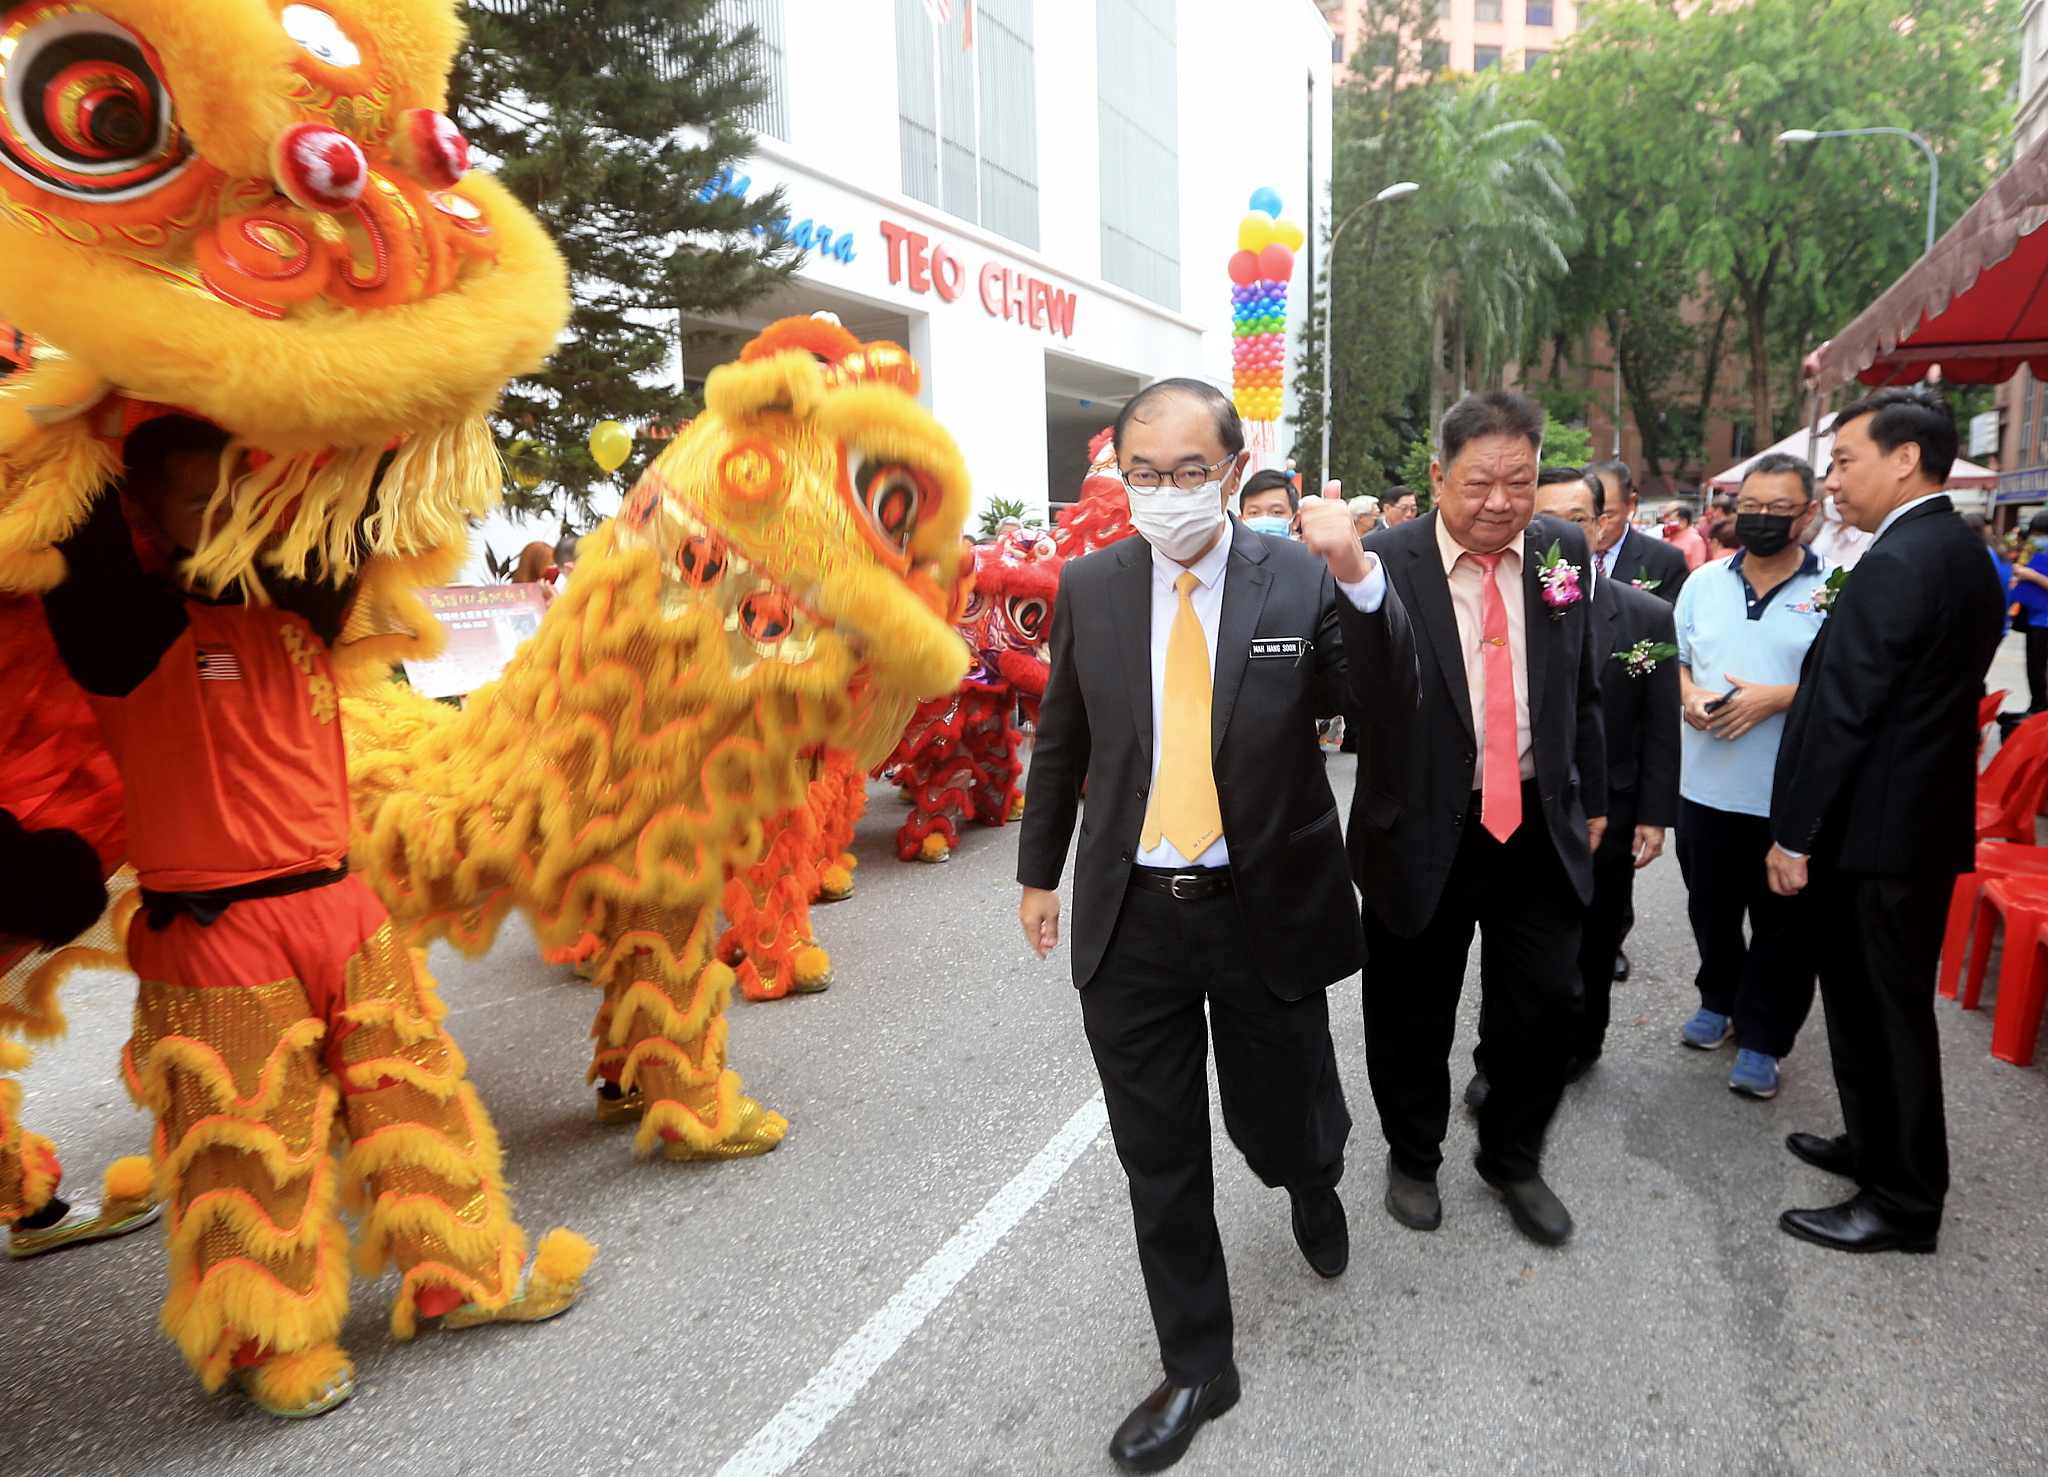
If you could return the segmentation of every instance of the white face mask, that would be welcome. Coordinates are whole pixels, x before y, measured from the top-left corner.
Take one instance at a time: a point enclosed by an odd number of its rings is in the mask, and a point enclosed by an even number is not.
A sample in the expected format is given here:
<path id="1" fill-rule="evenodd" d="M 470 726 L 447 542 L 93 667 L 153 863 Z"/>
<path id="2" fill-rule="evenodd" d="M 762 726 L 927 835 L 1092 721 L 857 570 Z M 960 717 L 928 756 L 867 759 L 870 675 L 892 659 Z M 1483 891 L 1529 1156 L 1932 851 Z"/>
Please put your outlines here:
<path id="1" fill-rule="evenodd" d="M 1189 491 L 1169 483 L 1153 489 L 1132 489 L 1129 498 L 1132 520 L 1140 534 L 1158 551 L 1177 562 L 1187 562 L 1202 552 L 1224 520 L 1222 480 L 1215 480 Z"/>

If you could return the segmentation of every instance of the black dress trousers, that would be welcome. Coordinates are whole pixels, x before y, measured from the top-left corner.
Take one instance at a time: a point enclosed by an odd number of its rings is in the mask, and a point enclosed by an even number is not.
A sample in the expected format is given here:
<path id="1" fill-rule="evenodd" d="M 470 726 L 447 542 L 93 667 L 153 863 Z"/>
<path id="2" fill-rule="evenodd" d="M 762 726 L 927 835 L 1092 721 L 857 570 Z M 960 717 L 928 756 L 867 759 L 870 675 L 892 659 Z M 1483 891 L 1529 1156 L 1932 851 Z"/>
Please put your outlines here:
<path id="1" fill-rule="evenodd" d="M 1765 858 L 1772 844 L 1769 818 L 1728 811 L 1682 799 L 1675 848 L 1687 890 L 1687 910 L 1701 961 L 1695 979 L 1704 1009 L 1733 1017 L 1735 1045 L 1779 1058 L 1789 1055 L 1811 1008 L 1815 987 L 1812 933 L 1807 921 L 1814 905 L 1808 895 L 1781 896 L 1770 890 Z"/>
<path id="2" fill-rule="evenodd" d="M 1176 1385 L 1198 1385 L 1219 1374 L 1231 1358 L 1233 1326 L 1224 1258 L 1214 1213 L 1207 1049 L 1213 1033 L 1224 1126 L 1254 1173 L 1269 1186 L 1309 1191 L 1338 1183 L 1351 1121 L 1341 1090 L 1323 990 L 1286 1002 L 1265 987 L 1253 959 L 1235 893 L 1188 901 L 1133 888 L 1127 891 L 1102 963 L 1080 996 L 1085 1029 L 1100 1077 L 1117 1153 L 1127 1174 L 1141 1266 L 1167 1377 Z"/>
<path id="3" fill-rule="evenodd" d="M 1591 1061 L 1602 1054 L 1610 1017 L 1614 963 L 1634 919 L 1632 900 L 1636 870 L 1633 855 L 1634 818 L 1637 809 L 1634 794 L 1610 791 L 1609 826 L 1594 857 L 1594 896 L 1584 912 L 1578 961 L 1584 997 L 1580 1025 L 1571 1054 L 1578 1061 Z"/>
<path id="4" fill-rule="evenodd" d="M 1939 1040 L 1933 1002 L 1941 942 L 1954 876 L 1946 873 L 1907 877 L 1859 873 L 1816 864 L 1810 878 L 1819 943 L 1819 975 L 1833 1065 L 1861 1198 L 1904 1231 L 1930 1234 L 1938 1231 L 1949 1175 Z"/>
<path id="5" fill-rule="evenodd" d="M 1435 914 L 1421 933 L 1409 939 L 1395 935 L 1366 908 L 1368 952 L 1362 990 L 1367 1059 L 1372 1088 L 1394 1164 L 1410 1176 L 1435 1178 L 1450 1109 L 1449 1058 L 1473 933 L 1481 933 L 1481 1034 L 1490 1091 L 1478 1117 L 1480 1154 L 1511 1181 L 1538 1174 L 1544 1133 L 1562 1094 L 1565 1072 L 1580 1030 L 1583 1007 L 1579 960 L 1583 906 L 1545 826 L 1535 781 L 1523 785 L 1523 822 L 1504 844 L 1481 826 L 1478 796 L 1464 818 L 1458 851 Z"/>

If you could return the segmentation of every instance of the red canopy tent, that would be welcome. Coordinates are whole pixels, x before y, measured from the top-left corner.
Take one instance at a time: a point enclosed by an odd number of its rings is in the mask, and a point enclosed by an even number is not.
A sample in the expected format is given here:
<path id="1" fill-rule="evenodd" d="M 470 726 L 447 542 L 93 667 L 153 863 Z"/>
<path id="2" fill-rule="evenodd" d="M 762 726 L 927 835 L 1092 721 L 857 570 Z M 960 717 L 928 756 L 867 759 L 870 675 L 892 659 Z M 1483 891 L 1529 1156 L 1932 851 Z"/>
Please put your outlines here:
<path id="1" fill-rule="evenodd" d="M 2043 136 L 1942 236 L 1935 246 L 1846 328 L 1807 359 L 1807 379 L 1818 391 L 1829 392 L 1857 379 L 1870 386 L 1919 381 L 1936 364 L 1944 381 L 1969 384 L 2002 383 L 2025 362 L 2037 377 L 2048 379 L 2048 232 L 2039 229 L 2048 222 L 2048 135 Z"/>

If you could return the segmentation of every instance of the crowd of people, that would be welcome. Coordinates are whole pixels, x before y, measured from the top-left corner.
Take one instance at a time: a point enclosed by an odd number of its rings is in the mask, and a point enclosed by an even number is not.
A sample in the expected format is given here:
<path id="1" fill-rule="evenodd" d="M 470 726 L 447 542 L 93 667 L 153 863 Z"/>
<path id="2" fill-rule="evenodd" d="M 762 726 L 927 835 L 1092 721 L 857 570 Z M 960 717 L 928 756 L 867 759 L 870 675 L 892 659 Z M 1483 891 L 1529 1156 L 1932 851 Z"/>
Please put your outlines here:
<path id="1" fill-rule="evenodd" d="M 1958 447 L 1951 407 L 1929 388 L 1881 390 L 1840 413 L 1824 491 L 1799 457 L 1762 456 L 1703 534 L 1683 505 L 1665 510 L 1661 538 L 1636 528 L 1637 493 L 1625 463 L 1543 467 L 1543 411 L 1513 392 L 1468 395 L 1440 423 L 1427 514 L 1398 487 L 1383 501 L 1302 495 L 1286 473 L 1253 473 L 1231 402 L 1200 381 L 1164 380 L 1129 401 L 1113 436 L 1138 538 L 1070 563 L 1063 572 L 1019 852 L 1022 931 L 1042 959 L 1061 941 L 1059 885 L 1076 829 L 1071 968 L 1130 1198 L 1165 1378 L 1114 1433 L 1110 1454 L 1128 1470 L 1162 1470 L 1240 1396 L 1227 1277 L 1213 1207 L 1206 1059 L 1213 1044 L 1225 1129 L 1260 1179 L 1289 1193 L 1293 1236 L 1315 1274 L 1336 1278 L 1349 1264 L 1349 1225 L 1339 1192 L 1351 1122 L 1330 1036 L 1326 987 L 1360 972 L 1368 1082 L 1386 1146 L 1384 1210 L 1404 1228 L 1438 1229 L 1457 1010 L 1476 933 L 1482 1003 L 1466 1103 L 1477 1116 L 1476 1171 L 1532 1242 L 1562 1245 L 1574 1220 L 1541 1171 L 1546 1132 L 1566 1086 L 1600 1061 L 1613 982 L 1627 977 L 1634 874 L 1674 841 L 1699 954 L 1697 1012 L 1671 1029 L 1675 1047 L 1735 1050 L 1729 1088 L 1768 1101 L 1819 989 L 1845 1128 L 1787 1136 L 1790 1153 L 1855 1182 L 1839 1204 L 1782 1213 L 1786 1233 L 1835 1251 L 1935 1251 L 1948 1180 L 1933 991 L 1943 915 L 1955 874 L 1971 866 L 1978 704 L 2015 577 L 2025 586 L 2030 648 L 2048 660 L 2048 517 L 2038 530 L 2039 572 L 2002 576 L 1941 490 Z M 1330 714 L 1346 717 L 1359 754 L 1348 825 L 1342 825 L 1315 736 Z M 1854 574 L 1828 557 L 1852 533 Z"/>

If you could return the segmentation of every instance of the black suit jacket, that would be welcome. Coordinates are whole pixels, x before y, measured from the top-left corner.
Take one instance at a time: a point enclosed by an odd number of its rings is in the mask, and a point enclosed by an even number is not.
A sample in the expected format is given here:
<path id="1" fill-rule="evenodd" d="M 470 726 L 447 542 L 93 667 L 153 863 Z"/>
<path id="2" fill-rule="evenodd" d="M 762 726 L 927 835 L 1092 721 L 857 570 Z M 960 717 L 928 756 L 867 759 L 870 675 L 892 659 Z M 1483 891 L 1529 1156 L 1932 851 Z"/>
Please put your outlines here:
<path id="1" fill-rule="evenodd" d="M 1977 711 L 1986 671 L 2001 638 L 2004 596 L 1979 540 L 1942 495 L 1909 510 L 1866 550 L 1837 596 L 1828 618 L 1807 652 L 1779 749 L 1773 792 L 1772 835 L 1781 848 L 1846 868 L 1892 876 L 1970 871 L 1974 854 Z"/>
<path id="2" fill-rule="evenodd" d="M 1316 719 L 1336 713 L 1348 686 L 1350 710 L 1406 715 L 1416 703 L 1416 661 L 1404 611 L 1392 588 L 1378 613 L 1363 616 L 1337 589 L 1325 565 L 1301 545 L 1251 531 L 1233 518 L 1214 666 L 1212 758 L 1235 892 L 1264 982 L 1281 998 L 1296 999 L 1356 972 L 1363 963 L 1363 928 L 1345 862 L 1339 818 L 1315 733 Z M 1130 538 L 1063 566 L 1049 646 L 1050 666 L 1030 768 L 1019 846 L 1018 881 L 1026 887 L 1057 887 L 1083 796 L 1071 932 L 1074 984 L 1085 987 L 1101 962 L 1122 905 L 1148 802 L 1152 760 L 1151 663 L 1152 549 L 1143 538 Z M 1337 610 L 1356 617 L 1340 636 Z M 1255 640 L 1270 654 L 1253 658 Z"/>
<path id="3" fill-rule="evenodd" d="M 1474 785 L 1476 750 L 1467 681 L 1451 597 L 1436 540 L 1436 512 L 1367 536 L 1367 547 L 1380 555 L 1412 624 L 1422 678 L 1420 698 L 1412 718 L 1393 708 L 1364 712 L 1349 838 L 1351 864 L 1366 905 L 1398 937 L 1415 937 L 1433 916 L 1459 847 Z M 1582 532 L 1572 523 L 1538 515 L 1523 534 L 1523 587 L 1533 750 L 1544 822 L 1582 900 L 1592 897 L 1592 864 L 1586 817 L 1606 814 L 1607 788 L 1600 689 L 1589 602 L 1583 598 L 1556 618 L 1541 600 L 1538 561 L 1555 541 L 1564 558 L 1584 571 L 1589 556 Z M 1340 607 L 1339 616 L 1349 644 L 1355 612 Z"/>
<path id="4" fill-rule="evenodd" d="M 1647 536 L 1631 526 L 1623 536 L 1612 577 L 1620 583 L 1639 587 L 1654 583 L 1650 592 L 1668 604 L 1674 604 L 1690 572 L 1684 553 L 1665 540 Z"/>
<path id="5" fill-rule="evenodd" d="M 1679 798 L 1681 699 L 1677 657 L 1663 658 L 1647 676 L 1635 676 L 1617 655 L 1643 642 L 1676 644 L 1673 607 L 1651 593 L 1609 579 L 1600 579 L 1595 586 L 1593 620 L 1606 743 L 1609 825 L 1601 847 L 1630 847 L 1636 824 L 1670 828 L 1676 824 Z"/>

